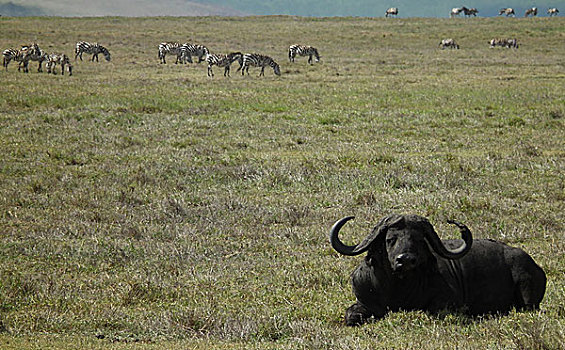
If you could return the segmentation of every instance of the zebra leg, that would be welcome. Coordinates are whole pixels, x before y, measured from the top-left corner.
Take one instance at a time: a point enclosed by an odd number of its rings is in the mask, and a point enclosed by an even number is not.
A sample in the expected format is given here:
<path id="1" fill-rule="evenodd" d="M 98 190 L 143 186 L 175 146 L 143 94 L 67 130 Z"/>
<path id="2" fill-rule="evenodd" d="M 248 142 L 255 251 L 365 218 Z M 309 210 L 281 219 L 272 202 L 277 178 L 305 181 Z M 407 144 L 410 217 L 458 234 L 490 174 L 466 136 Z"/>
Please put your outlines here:
<path id="1" fill-rule="evenodd" d="M 212 76 L 214 76 L 213 74 L 212 67 L 209 63 L 208 68 L 208 76 L 214 77 Z"/>
<path id="2" fill-rule="evenodd" d="M 44 61 L 40 60 L 39 63 L 38 67 L 38 71 L 39 73 L 42 72 L 42 62 Z"/>
<path id="3" fill-rule="evenodd" d="M 261 71 L 259 75 L 260 76 L 264 76 L 264 71 L 265 67 L 263 67 L 265 66 L 261 67 Z"/>
<path id="4" fill-rule="evenodd" d="M 312 65 L 312 55 L 309 55 L 308 63 Z"/>
<path id="5" fill-rule="evenodd" d="M 65 66 L 64 62 L 62 65 L 61 63 L 61 75 L 64 75 Z"/>
<path id="6" fill-rule="evenodd" d="M 228 66 L 225 66 L 224 76 L 225 76 L 229 77 L 230 75 L 230 65 L 226 65 Z"/>

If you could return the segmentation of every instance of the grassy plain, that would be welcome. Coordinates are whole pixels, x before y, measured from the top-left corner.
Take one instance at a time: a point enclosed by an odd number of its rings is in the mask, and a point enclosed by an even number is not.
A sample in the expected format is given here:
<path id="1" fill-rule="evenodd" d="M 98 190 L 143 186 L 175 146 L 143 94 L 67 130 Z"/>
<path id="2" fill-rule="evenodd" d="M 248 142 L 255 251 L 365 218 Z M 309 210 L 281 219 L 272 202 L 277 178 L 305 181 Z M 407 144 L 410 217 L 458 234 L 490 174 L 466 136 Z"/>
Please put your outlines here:
<path id="1" fill-rule="evenodd" d="M 4 349 L 162 349 L 374 349 L 385 348 L 414 349 L 565 349 L 565 44 L 564 18 L 396 19 L 263 17 L 209 18 L 0 18 L 1 49 L 35 41 L 47 51 L 62 51 L 72 56 L 76 40 L 97 41 L 111 49 L 112 62 L 75 62 L 73 77 L 36 73 L 18 73 L 15 64 L 0 73 L 0 345 Z M 334 221 L 348 214 L 358 217 L 343 232 L 348 242 L 360 241 L 378 220 L 392 211 L 427 215 L 444 239 L 458 236 L 446 222 L 449 217 L 465 222 L 478 237 L 498 239 L 527 250 L 548 274 L 548 289 L 540 312 L 474 319 L 458 315 L 430 315 L 420 312 L 395 313 L 376 323 L 358 328 L 345 328 L 342 323 L 344 310 L 354 301 L 348 277 L 361 258 L 340 257 L 329 247 L 327 234 Z M 158 64 L 157 44 L 172 41 L 205 43 L 213 52 L 241 51 L 266 53 L 281 63 L 282 77 L 276 77 L 269 68 L 261 79 L 252 67 L 250 76 L 225 78 L 217 67 L 213 79 L 206 77 L 206 65 Z M 310 66 L 303 57 L 290 65 L 286 49 L 295 42 L 318 46 L 323 62 Z M 489 49 L 487 41 L 494 37 L 518 37 L 519 50 Z M 438 41 L 453 36 L 462 50 L 438 50 Z"/>

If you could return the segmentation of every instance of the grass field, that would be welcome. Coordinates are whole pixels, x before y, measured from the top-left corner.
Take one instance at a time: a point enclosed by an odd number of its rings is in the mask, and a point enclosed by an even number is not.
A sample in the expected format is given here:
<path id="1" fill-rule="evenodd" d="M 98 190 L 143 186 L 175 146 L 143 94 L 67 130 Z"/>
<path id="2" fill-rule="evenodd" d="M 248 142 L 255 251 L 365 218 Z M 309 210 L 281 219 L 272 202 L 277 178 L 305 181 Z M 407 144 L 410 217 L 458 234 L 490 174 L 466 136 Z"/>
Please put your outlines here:
<path id="1" fill-rule="evenodd" d="M 565 43 L 564 18 L 399 19 L 266 17 L 218 18 L 1 18 L 1 49 L 37 41 L 47 52 L 62 51 L 71 56 L 77 40 L 98 41 L 112 52 L 112 62 L 76 61 L 72 77 L 37 73 L 33 62 L 30 74 L 18 73 L 14 63 L 0 73 L 0 348 L 5 349 L 244 349 L 470 349 L 565 349 Z M 547 273 L 549 285 L 540 311 L 474 319 L 459 315 L 431 315 L 421 312 L 397 312 L 378 322 L 355 329 L 342 325 L 344 310 L 355 301 L 348 277 L 362 257 L 341 257 L 328 246 L 328 230 L 337 219 L 350 214 L 357 217 L 344 231 L 345 241 L 360 241 L 381 218 L 391 212 L 414 213 L 428 217 L 443 238 L 457 237 L 457 231 L 445 222 L 450 218 L 465 222 L 477 238 L 494 238 L 525 249 Z M 206 77 L 206 65 L 159 65 L 157 46 L 161 41 L 202 42 L 213 52 L 241 51 L 267 53 L 281 64 L 282 76 L 276 77 L 268 67 L 261 79 L 256 68 L 245 78 L 235 72 L 227 79 L 217 67 L 213 79 Z M 313 45 L 319 48 L 323 62 L 310 66 L 303 57 L 290 65 L 286 50 L 293 42 Z M 520 49 L 489 49 L 488 40 L 495 37 L 518 37 Z M 439 40 L 452 36 L 461 46 L 460 50 L 438 50 Z"/>

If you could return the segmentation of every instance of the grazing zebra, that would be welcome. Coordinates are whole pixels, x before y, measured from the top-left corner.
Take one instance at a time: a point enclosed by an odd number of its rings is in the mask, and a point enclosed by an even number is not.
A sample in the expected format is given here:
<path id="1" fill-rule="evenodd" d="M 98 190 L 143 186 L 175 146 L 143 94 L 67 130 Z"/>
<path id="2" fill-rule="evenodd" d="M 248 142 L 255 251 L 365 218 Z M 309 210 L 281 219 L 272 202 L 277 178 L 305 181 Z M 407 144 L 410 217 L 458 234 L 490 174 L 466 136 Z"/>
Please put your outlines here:
<path id="1" fill-rule="evenodd" d="M 22 46 L 22 48 L 27 47 L 31 48 L 30 49 L 29 54 L 29 60 L 39 62 L 38 68 L 38 72 L 42 72 L 42 63 L 47 60 L 47 54 L 36 44 L 38 43 L 34 43 L 28 46 Z"/>
<path id="2" fill-rule="evenodd" d="M 398 8 L 394 7 L 392 8 L 387 9 L 385 13 L 385 17 L 388 17 L 394 15 L 394 16 L 398 15 Z"/>
<path id="3" fill-rule="evenodd" d="M 224 72 L 224 76 L 230 76 L 230 66 L 234 61 L 239 61 L 240 67 L 238 71 L 242 68 L 243 62 L 243 54 L 240 52 L 233 52 L 226 55 L 212 54 L 207 55 L 206 60 L 208 64 L 208 76 L 214 76 L 212 69 L 212 66 L 216 65 L 216 66 L 225 68 Z"/>
<path id="4" fill-rule="evenodd" d="M 245 54 L 243 57 L 243 63 L 241 69 L 243 76 L 247 70 L 247 74 L 249 74 L 249 67 L 252 66 L 257 67 L 261 67 L 261 71 L 259 76 L 264 76 L 264 70 L 267 65 L 273 68 L 275 75 L 281 76 L 280 67 L 271 57 L 259 54 L 253 54 Z"/>
<path id="5" fill-rule="evenodd" d="M 514 39 L 504 39 L 494 38 L 496 39 L 492 39 L 488 42 L 490 43 L 490 48 L 495 48 L 493 47 L 499 46 L 509 48 L 518 48 L 517 39 L 513 38 Z"/>
<path id="6" fill-rule="evenodd" d="M 6 71 L 8 71 L 8 66 L 12 60 L 20 63 L 24 61 L 25 57 L 28 53 L 29 52 L 21 50 L 15 49 L 7 49 L 1 52 L 3 57 L 2 62 L 2 67 L 6 68 Z M 21 66 L 18 66 L 18 71 L 20 70 Z M 25 67 L 24 70 L 25 72 Z"/>
<path id="7" fill-rule="evenodd" d="M 81 42 L 77 42 L 75 50 L 76 55 L 75 56 L 75 62 L 78 56 L 82 62 L 82 53 L 93 54 L 91 61 L 94 61 L 95 58 L 98 63 L 98 54 L 102 53 L 107 61 L 110 61 L 111 58 L 110 53 L 107 48 L 97 43 L 90 43 L 83 41 L 79 41 Z"/>
<path id="8" fill-rule="evenodd" d="M 440 45 L 441 49 L 445 49 L 447 47 L 454 49 L 458 49 L 460 48 L 459 46 L 453 39 L 449 38 L 450 39 L 444 39 L 439 43 L 439 47 Z"/>
<path id="9" fill-rule="evenodd" d="M 468 9 L 465 7 L 463 7 L 464 15 L 468 17 L 470 17 L 472 15 L 476 17 L 477 13 L 479 12 L 476 8 L 472 8 Z"/>
<path id="10" fill-rule="evenodd" d="M 7 71 L 9 63 L 13 60 L 19 63 L 18 68 L 19 72 L 23 67 L 23 72 L 28 73 L 28 64 L 30 59 L 31 53 L 31 48 L 25 46 L 20 49 L 21 50 L 10 48 L 3 51 L 3 66 Z"/>
<path id="11" fill-rule="evenodd" d="M 515 13 L 513 9 L 511 8 L 502 8 L 499 12 L 498 16 L 499 15 L 503 15 L 503 14 L 507 16 L 507 17 L 511 15 L 515 17 Z"/>
<path id="12" fill-rule="evenodd" d="M 205 46 L 197 44 L 193 44 L 185 43 L 180 48 L 180 57 L 183 64 L 186 61 L 193 64 L 192 55 L 198 57 L 198 63 L 200 63 L 205 60 L 205 59 L 209 53 L 209 51 Z"/>
<path id="13" fill-rule="evenodd" d="M 166 60 L 165 58 L 167 54 L 171 54 L 176 55 L 177 59 L 175 63 L 175 64 L 179 63 L 181 55 L 181 44 L 177 42 L 164 42 L 160 44 L 158 49 L 159 51 L 158 55 L 160 60 L 161 65 L 162 64 L 166 64 Z"/>
<path id="14" fill-rule="evenodd" d="M 560 11 L 556 8 L 549 8 L 547 12 L 547 13 L 550 17 L 553 16 L 557 16 L 557 15 L 559 12 Z"/>
<path id="15" fill-rule="evenodd" d="M 525 13 L 524 17 L 533 16 L 531 17 L 537 16 L 537 7 L 532 7 L 534 8 L 527 9 L 525 12 Z"/>
<path id="16" fill-rule="evenodd" d="M 65 67 L 66 65 L 70 76 L 72 75 L 72 66 L 69 58 L 67 55 L 59 53 L 53 53 L 48 55 L 46 67 L 47 69 L 47 73 L 52 73 L 56 75 L 55 68 L 58 63 L 61 67 L 61 74 L 64 75 Z"/>
<path id="17" fill-rule="evenodd" d="M 310 46 L 296 45 L 291 45 L 289 48 L 288 54 L 290 62 L 294 62 L 295 58 L 297 55 L 302 56 L 309 56 L 308 63 L 312 65 L 312 58 L 314 55 L 316 63 L 317 62 L 319 62 L 320 58 L 318 51 L 315 47 Z"/>

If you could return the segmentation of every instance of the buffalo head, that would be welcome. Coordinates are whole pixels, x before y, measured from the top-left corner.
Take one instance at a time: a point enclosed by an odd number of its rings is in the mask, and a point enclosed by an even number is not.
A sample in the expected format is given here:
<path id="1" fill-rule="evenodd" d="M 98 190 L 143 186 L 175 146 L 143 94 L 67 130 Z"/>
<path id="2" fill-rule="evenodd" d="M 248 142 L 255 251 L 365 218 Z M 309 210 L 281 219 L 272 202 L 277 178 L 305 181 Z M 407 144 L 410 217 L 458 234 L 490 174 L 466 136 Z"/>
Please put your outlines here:
<path id="1" fill-rule="evenodd" d="M 415 215 L 399 215 L 393 214 L 384 218 L 361 243 L 353 246 L 345 245 L 339 238 L 338 233 L 343 225 L 354 217 L 346 217 L 336 222 L 330 231 L 330 241 L 334 249 L 339 253 L 350 256 L 359 255 L 366 251 L 375 251 L 385 253 L 392 271 L 400 275 L 426 263 L 430 255 L 428 246 L 440 256 L 447 259 L 458 259 L 464 256 L 471 248 L 473 239 L 470 230 L 464 225 L 454 221 L 448 221 L 459 227 L 464 242 L 460 247 L 453 249 L 446 247 L 438 236 L 433 227 L 426 218 Z"/>

